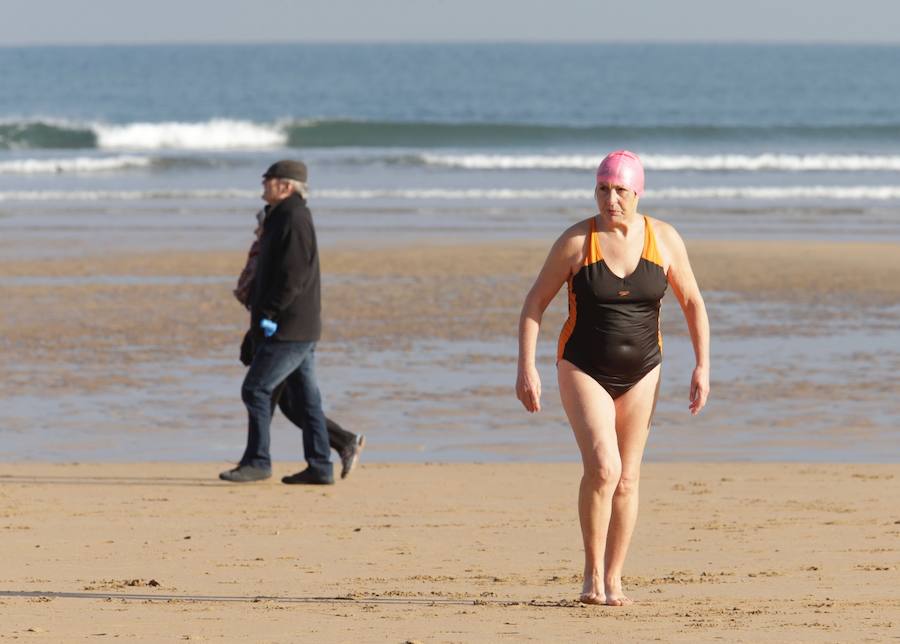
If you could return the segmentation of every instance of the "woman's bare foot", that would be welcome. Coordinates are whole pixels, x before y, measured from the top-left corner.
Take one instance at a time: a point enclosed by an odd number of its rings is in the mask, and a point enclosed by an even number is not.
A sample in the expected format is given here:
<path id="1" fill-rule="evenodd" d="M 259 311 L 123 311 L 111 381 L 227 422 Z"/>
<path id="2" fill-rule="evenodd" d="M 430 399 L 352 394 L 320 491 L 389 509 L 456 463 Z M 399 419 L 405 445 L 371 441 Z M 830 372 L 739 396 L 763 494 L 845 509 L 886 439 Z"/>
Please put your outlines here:
<path id="1" fill-rule="evenodd" d="M 606 605 L 613 606 L 626 606 L 634 604 L 634 601 L 625 595 L 621 584 L 621 580 L 617 580 L 613 582 L 605 584 L 605 591 Z"/>
<path id="2" fill-rule="evenodd" d="M 606 598 L 605 605 L 612 606 L 628 606 L 634 604 L 635 601 L 622 594 L 615 596 L 609 596 Z"/>
<path id="3" fill-rule="evenodd" d="M 606 597 L 601 590 L 600 575 L 586 570 L 584 576 L 584 580 L 582 590 L 579 600 L 583 604 L 602 605 L 606 604 Z"/>
<path id="4" fill-rule="evenodd" d="M 605 596 L 601 594 L 599 595 L 595 593 L 582 593 L 579 598 L 579 602 L 584 604 L 597 605 L 607 605 L 607 602 Z"/>

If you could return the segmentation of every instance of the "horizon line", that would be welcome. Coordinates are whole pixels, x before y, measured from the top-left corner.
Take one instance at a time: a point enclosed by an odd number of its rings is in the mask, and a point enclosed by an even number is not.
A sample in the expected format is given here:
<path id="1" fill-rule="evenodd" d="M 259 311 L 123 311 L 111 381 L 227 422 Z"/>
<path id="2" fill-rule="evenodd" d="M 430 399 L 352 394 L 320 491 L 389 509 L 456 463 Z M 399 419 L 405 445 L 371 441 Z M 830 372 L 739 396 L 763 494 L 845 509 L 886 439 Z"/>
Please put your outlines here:
<path id="1" fill-rule="evenodd" d="M 152 47 L 181 46 L 190 47 L 215 46 L 286 46 L 301 45 L 324 46 L 377 46 L 512 45 L 558 46 L 611 45 L 646 46 L 694 46 L 703 45 L 726 46 L 792 46 L 801 47 L 832 46 L 900 47 L 900 41 L 824 40 L 758 39 L 698 40 L 663 39 L 645 40 L 636 39 L 574 40 L 503 38 L 497 39 L 430 39 L 426 40 L 404 39 L 375 39 L 371 40 L 323 39 L 289 40 L 285 39 L 265 40 L 188 40 L 102 41 L 93 42 L 71 41 L 40 41 L 16 43 L 0 43 L 0 49 L 55 48 Z"/>

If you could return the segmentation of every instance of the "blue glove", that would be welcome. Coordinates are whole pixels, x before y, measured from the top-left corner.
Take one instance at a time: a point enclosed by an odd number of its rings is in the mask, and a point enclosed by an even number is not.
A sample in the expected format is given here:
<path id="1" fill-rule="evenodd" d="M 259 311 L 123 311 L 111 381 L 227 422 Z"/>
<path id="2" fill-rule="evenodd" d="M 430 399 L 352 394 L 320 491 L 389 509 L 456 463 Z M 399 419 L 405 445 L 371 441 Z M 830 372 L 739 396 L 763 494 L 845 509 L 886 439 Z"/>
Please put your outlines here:
<path id="1" fill-rule="evenodd" d="M 272 336 L 277 332 L 278 324 L 270 319 L 265 318 L 260 320 L 260 327 L 263 331 L 264 336 L 268 338 Z"/>

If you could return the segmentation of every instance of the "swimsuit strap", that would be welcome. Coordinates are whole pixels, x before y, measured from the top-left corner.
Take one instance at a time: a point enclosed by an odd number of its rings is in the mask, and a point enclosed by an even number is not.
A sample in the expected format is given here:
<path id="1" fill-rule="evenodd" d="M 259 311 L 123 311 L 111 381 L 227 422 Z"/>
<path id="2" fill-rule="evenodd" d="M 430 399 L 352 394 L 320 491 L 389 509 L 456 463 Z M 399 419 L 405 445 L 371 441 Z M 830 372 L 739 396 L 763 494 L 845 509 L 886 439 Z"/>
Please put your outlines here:
<path id="1" fill-rule="evenodd" d="M 645 227 L 645 239 L 644 246 L 641 257 L 663 268 L 663 262 L 661 254 L 659 251 L 655 235 L 649 218 L 644 215 Z"/>
<path id="2" fill-rule="evenodd" d="M 602 260 L 602 253 L 600 247 L 596 223 L 596 216 L 591 218 L 590 222 L 589 245 L 588 252 L 583 263 L 584 266 L 588 266 Z"/>

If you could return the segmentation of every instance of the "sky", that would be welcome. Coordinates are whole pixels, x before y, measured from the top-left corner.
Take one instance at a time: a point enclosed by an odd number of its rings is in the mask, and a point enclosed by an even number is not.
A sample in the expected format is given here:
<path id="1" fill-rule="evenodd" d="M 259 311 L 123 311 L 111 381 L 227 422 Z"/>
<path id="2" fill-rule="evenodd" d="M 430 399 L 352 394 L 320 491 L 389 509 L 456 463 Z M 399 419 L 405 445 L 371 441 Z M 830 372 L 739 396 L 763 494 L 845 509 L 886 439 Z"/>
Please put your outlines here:
<path id="1" fill-rule="evenodd" d="M 238 43 L 291 42 L 427 42 L 481 41 L 554 42 L 763 42 L 900 44 L 900 2 L 893 0 L 643 0 L 140 0 L 0 0 L 0 46 L 51 44 Z"/>

